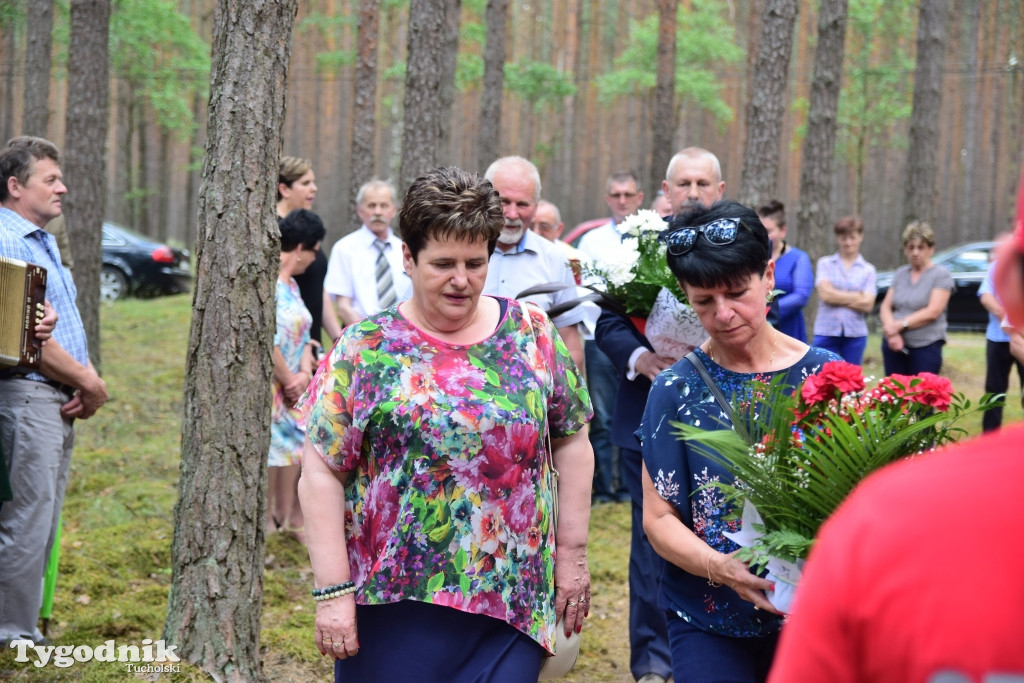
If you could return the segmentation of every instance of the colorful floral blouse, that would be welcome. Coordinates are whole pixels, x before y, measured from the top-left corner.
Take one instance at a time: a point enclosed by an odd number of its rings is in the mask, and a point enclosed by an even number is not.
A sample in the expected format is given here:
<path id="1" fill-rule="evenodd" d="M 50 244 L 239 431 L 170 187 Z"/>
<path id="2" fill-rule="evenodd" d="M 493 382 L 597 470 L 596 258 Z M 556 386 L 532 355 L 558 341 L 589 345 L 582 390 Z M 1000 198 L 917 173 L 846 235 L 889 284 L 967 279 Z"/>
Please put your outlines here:
<path id="1" fill-rule="evenodd" d="M 277 311 L 274 345 L 279 348 L 291 372 L 298 372 L 304 347 L 309 343 L 312 318 L 305 306 L 296 283 L 293 279 L 286 284 L 278 280 L 276 285 Z M 302 448 L 305 434 L 302 418 L 298 409 L 286 406 L 283 388 L 276 380 L 272 382 L 273 390 L 271 437 L 268 466 L 277 467 L 300 464 Z"/>
<path id="2" fill-rule="evenodd" d="M 637 436 L 641 442 L 644 462 L 659 495 L 675 508 L 686 526 L 715 550 L 729 554 L 739 547 L 722 533 L 739 531 L 738 511 L 726 503 L 721 492 L 714 488 L 700 488 L 717 481 L 732 481 L 726 468 L 680 441 L 670 420 L 708 429 L 722 428 L 728 421 L 716 400 L 689 360 L 684 358 L 658 375 L 652 387 Z M 734 637 L 754 637 L 770 635 L 780 630 L 781 618 L 754 609 L 754 604 L 740 598 L 730 587 L 709 587 L 707 577 L 694 575 L 666 562 L 659 598 L 660 605 L 703 630 Z M 751 380 L 769 382 L 776 374 L 785 373 L 784 383 L 794 388 L 828 361 L 840 359 L 835 353 L 812 347 L 798 363 L 777 373 L 748 374 L 732 372 L 716 364 L 699 347 L 695 351 L 725 395 L 736 401 L 751 401 Z"/>
<path id="3" fill-rule="evenodd" d="M 310 439 L 332 470 L 352 473 L 345 487 L 345 526 L 352 580 L 358 585 L 357 602 L 368 605 L 415 599 L 502 619 L 551 651 L 554 633 L 554 548 L 545 425 L 554 439 L 576 433 L 591 417 L 590 401 L 577 369 L 550 321 L 538 307 L 509 300 L 505 315 L 491 336 L 471 346 L 438 341 L 411 324 L 393 307 L 351 325 L 321 365 L 303 401 Z"/>

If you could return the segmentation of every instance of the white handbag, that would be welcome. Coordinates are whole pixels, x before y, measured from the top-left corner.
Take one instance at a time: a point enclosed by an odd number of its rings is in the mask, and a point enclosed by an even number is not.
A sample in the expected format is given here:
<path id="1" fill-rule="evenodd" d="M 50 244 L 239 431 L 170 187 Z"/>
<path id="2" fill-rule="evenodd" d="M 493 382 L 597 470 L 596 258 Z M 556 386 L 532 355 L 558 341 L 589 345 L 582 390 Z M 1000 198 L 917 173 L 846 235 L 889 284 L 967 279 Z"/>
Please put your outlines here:
<path id="1" fill-rule="evenodd" d="M 546 658 L 540 672 L 539 681 L 558 679 L 568 673 L 574 666 L 579 656 L 580 644 L 580 634 L 573 631 L 569 637 L 565 637 L 564 626 L 565 613 L 555 627 L 555 653 Z M 559 474 L 554 465 L 550 434 L 546 429 L 546 442 L 549 464 L 550 481 L 549 485 L 552 496 L 552 522 L 557 531 L 558 509 L 558 480 Z"/>

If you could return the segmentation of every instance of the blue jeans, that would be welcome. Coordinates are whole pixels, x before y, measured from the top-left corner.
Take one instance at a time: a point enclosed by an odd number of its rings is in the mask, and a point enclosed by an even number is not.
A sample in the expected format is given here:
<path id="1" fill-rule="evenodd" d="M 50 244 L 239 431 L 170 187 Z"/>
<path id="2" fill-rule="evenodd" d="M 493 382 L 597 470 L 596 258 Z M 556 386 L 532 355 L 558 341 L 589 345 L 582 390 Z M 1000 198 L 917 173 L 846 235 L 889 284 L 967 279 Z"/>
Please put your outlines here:
<path id="1" fill-rule="evenodd" d="M 589 438 L 594 451 L 595 463 L 592 494 L 595 499 L 609 501 L 621 492 L 625 493 L 625 478 L 622 474 L 621 461 L 617 478 L 616 476 L 614 451 L 611 439 L 611 424 L 620 380 L 612 363 L 593 340 L 587 340 L 584 346 L 587 384 L 594 410 L 594 416 L 589 426 Z"/>
<path id="2" fill-rule="evenodd" d="M 883 338 L 881 342 L 884 370 L 886 375 L 896 374 L 913 375 L 923 372 L 940 374 L 942 363 L 942 348 L 946 341 L 941 340 L 925 346 L 914 348 L 904 347 L 906 352 L 894 352 L 889 347 L 887 341 Z"/>
<path id="3" fill-rule="evenodd" d="M 759 683 L 766 680 L 778 641 L 778 635 L 756 638 L 736 638 L 715 634 L 698 629 L 673 612 L 666 612 L 674 680 L 679 682 L 694 683 Z"/>
<path id="4" fill-rule="evenodd" d="M 858 337 L 815 335 L 813 339 L 813 346 L 831 351 L 841 356 L 846 362 L 857 365 L 862 365 L 863 357 L 867 342 L 867 336 Z"/>

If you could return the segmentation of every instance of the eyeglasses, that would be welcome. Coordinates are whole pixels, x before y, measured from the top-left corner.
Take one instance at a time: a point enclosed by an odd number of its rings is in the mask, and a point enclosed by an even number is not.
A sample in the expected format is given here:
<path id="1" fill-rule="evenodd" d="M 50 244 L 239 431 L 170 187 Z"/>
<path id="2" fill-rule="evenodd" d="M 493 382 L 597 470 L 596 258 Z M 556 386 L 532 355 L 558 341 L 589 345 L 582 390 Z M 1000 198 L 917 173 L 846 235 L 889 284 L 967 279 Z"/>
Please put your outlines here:
<path id="1" fill-rule="evenodd" d="M 665 238 L 668 253 L 675 256 L 680 256 L 690 251 L 695 245 L 698 235 L 703 234 L 706 240 L 713 246 L 724 246 L 734 242 L 741 224 L 740 219 L 721 219 L 696 227 L 686 227 L 678 229 L 668 234 Z"/>
<path id="2" fill-rule="evenodd" d="M 622 192 L 618 193 L 608 193 L 609 197 L 616 200 L 627 199 L 631 199 L 637 197 L 637 193 Z"/>

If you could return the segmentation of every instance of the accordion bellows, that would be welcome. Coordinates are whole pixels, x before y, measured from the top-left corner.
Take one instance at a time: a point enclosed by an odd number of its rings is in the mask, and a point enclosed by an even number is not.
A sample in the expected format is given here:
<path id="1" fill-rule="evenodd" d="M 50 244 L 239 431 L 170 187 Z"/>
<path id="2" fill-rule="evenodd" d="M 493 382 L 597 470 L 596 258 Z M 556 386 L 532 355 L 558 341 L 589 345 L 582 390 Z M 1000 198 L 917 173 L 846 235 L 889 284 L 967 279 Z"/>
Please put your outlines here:
<path id="1" fill-rule="evenodd" d="M 46 269 L 40 266 L 15 259 L 0 257 L 0 368 L 13 368 L 38 369 L 41 361 L 42 344 L 35 336 L 34 329 L 43 316 L 47 273 Z"/>

